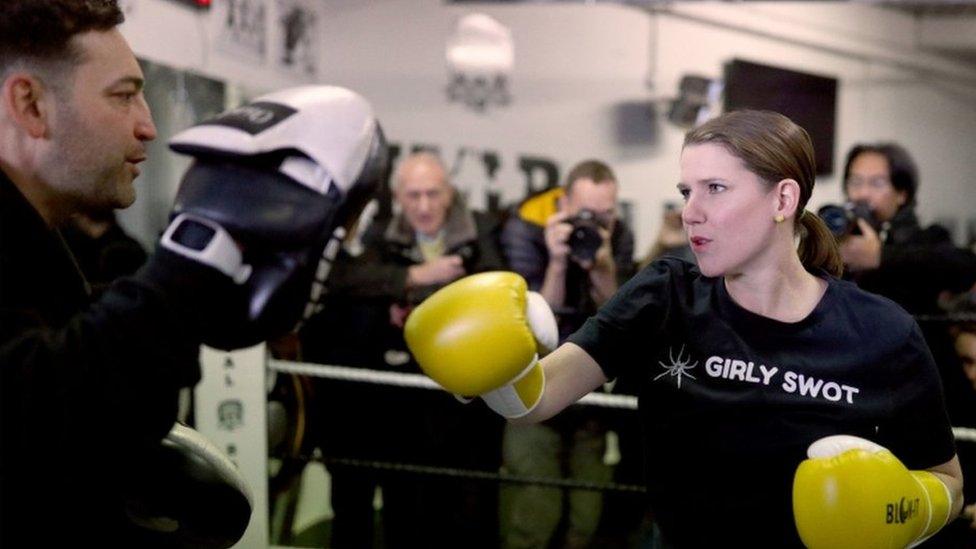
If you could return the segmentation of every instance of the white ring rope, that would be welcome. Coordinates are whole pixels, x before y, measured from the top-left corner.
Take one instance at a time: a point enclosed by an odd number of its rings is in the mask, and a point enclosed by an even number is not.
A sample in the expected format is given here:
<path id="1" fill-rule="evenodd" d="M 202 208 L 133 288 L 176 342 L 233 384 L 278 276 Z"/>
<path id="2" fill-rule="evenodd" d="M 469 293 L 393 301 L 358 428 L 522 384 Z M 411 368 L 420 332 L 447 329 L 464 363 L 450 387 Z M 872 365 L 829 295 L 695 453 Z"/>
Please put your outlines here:
<path id="1" fill-rule="evenodd" d="M 427 376 L 420 374 L 383 371 L 351 367 L 308 363 L 269 359 L 268 366 L 269 370 L 331 379 L 407 387 L 430 389 L 442 389 L 439 385 Z"/>
<path id="2" fill-rule="evenodd" d="M 341 366 L 308 363 L 269 359 L 268 368 L 274 371 L 331 379 L 407 387 L 442 390 L 440 386 L 427 376 L 420 374 L 383 371 Z M 589 393 L 575 404 L 622 409 L 637 410 L 637 397 L 628 395 L 597 393 Z M 956 441 L 976 442 L 976 428 L 960 427 L 952 427 Z"/>
<path id="3" fill-rule="evenodd" d="M 959 441 L 976 442 L 976 428 L 962 427 L 953 427 L 952 430 L 956 440 Z"/>

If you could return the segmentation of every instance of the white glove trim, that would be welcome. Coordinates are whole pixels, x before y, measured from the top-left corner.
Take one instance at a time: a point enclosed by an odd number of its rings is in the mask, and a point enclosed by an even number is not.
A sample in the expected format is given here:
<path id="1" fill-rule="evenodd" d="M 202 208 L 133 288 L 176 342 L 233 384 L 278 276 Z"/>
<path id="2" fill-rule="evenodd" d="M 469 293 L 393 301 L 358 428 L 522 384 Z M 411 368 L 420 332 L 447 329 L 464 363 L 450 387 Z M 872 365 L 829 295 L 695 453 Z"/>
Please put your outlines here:
<path id="1" fill-rule="evenodd" d="M 338 226 L 332 234 L 323 251 L 316 269 L 315 279 L 312 284 L 309 298 L 306 303 L 302 318 L 298 322 L 293 331 L 297 331 L 310 317 L 322 310 L 321 298 L 327 291 L 325 284 L 331 271 L 336 256 L 346 235 L 346 229 Z"/>
<path id="2" fill-rule="evenodd" d="M 487 405 L 498 414 L 510 419 L 520 418 L 531 413 L 541 400 L 541 396 L 545 390 L 545 377 L 543 376 L 542 385 L 539 398 L 529 407 L 522 401 L 514 387 L 516 383 L 531 372 L 539 363 L 539 358 L 537 353 L 528 366 L 517 376 L 504 386 L 480 395 Z"/>
<path id="3" fill-rule="evenodd" d="M 539 345 L 543 347 L 546 353 L 553 351 L 558 345 L 558 326 L 554 315 L 550 307 L 541 294 L 529 291 L 526 295 L 526 318 L 534 337 Z"/>
<path id="4" fill-rule="evenodd" d="M 908 547 L 910 549 L 919 545 L 937 533 L 948 524 L 948 519 L 952 509 L 953 500 L 952 495 L 949 489 L 942 480 L 937 478 L 945 491 L 949 504 L 946 516 L 941 526 L 927 536 L 921 537 L 910 544 Z M 933 510 L 932 500 L 924 486 L 913 474 L 912 477 L 920 487 L 927 500 L 929 512 L 927 521 L 923 532 L 927 532 L 931 525 Z"/>
<path id="5" fill-rule="evenodd" d="M 279 167 L 279 171 L 287 175 L 299 183 L 322 195 L 326 194 L 333 181 L 326 170 L 309 158 L 296 156 L 290 156 L 285 159 Z"/>
<path id="6" fill-rule="evenodd" d="M 250 265 L 243 264 L 241 251 L 232 237 L 222 226 L 210 220 L 190 214 L 182 213 L 171 222 L 161 239 L 161 245 L 178 254 L 216 269 L 233 279 L 236 284 L 243 284 L 250 276 L 252 269 Z M 175 233 L 187 221 L 198 223 L 208 227 L 213 230 L 214 234 L 203 250 L 197 250 L 189 247 L 180 242 L 173 239 Z"/>
<path id="7" fill-rule="evenodd" d="M 925 525 L 922 531 L 923 533 L 928 531 L 930 525 L 932 520 L 932 502 L 924 485 L 912 474 L 912 478 L 918 485 L 921 491 L 924 495 L 927 501 L 927 509 L 929 510 Z M 914 547 L 921 543 L 930 536 L 921 537 L 908 545 L 909 548 Z"/>
<path id="8" fill-rule="evenodd" d="M 875 453 L 888 450 L 886 448 L 869 440 L 854 436 L 848 435 L 832 435 L 817 440 L 808 447 L 807 454 L 809 458 L 827 458 L 836 456 L 853 449 L 861 449 Z"/>

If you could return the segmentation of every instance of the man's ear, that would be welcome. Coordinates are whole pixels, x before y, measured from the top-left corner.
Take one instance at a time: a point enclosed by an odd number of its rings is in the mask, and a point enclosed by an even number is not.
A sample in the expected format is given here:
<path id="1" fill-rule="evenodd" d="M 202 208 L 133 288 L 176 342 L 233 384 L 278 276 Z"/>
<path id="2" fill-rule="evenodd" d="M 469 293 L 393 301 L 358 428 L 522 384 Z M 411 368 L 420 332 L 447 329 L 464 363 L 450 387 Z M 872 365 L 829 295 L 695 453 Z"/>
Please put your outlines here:
<path id="1" fill-rule="evenodd" d="M 800 197 L 800 186 L 794 179 L 788 178 L 779 181 L 774 188 L 775 200 L 775 215 L 781 215 L 785 218 L 789 218 L 795 215 L 799 215 L 798 208 Z"/>
<path id="2" fill-rule="evenodd" d="M 908 195 L 907 191 L 903 190 L 896 191 L 897 201 L 897 205 L 900 207 L 904 205 L 908 202 Z"/>
<path id="3" fill-rule="evenodd" d="M 7 77 L 2 84 L 0 102 L 12 122 L 33 138 L 41 138 L 47 135 L 50 115 L 49 110 L 52 106 L 50 92 L 38 78 L 26 72 L 15 72 Z"/>

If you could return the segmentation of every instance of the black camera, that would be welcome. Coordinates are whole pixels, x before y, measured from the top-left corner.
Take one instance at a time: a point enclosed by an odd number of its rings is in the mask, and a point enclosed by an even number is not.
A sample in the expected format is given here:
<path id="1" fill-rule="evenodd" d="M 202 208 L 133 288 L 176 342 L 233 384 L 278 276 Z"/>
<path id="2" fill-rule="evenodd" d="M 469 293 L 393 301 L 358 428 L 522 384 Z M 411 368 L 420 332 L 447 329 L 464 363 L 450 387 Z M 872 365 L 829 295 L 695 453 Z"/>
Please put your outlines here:
<path id="1" fill-rule="evenodd" d="M 479 257 L 478 250 L 473 244 L 466 244 L 453 252 L 452 252 L 460 257 L 466 274 L 470 274 L 474 273 Z"/>
<path id="2" fill-rule="evenodd" d="M 838 239 L 850 235 L 860 235 L 861 231 L 857 223 L 857 219 L 863 219 L 878 231 L 880 225 L 867 202 L 848 202 L 843 205 L 837 205 L 829 204 L 821 207 L 817 212 L 832 234 Z"/>
<path id="3" fill-rule="evenodd" d="M 573 227 L 568 240 L 571 256 L 578 261 L 593 261 L 597 252 L 603 241 L 599 231 L 603 226 L 597 214 L 591 210 L 582 209 L 573 217 L 567 220 Z"/>

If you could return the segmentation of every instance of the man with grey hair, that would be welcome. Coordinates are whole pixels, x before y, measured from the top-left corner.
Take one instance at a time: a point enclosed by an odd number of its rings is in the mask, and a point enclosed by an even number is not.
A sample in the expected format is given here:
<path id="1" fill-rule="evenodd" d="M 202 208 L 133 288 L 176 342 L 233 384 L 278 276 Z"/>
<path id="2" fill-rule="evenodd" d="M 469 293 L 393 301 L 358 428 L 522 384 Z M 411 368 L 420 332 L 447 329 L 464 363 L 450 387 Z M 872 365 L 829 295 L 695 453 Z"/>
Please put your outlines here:
<path id="1" fill-rule="evenodd" d="M 403 340 L 403 325 L 411 310 L 436 290 L 468 274 L 505 268 L 496 238 L 496 224 L 489 215 L 469 210 L 451 183 L 442 161 L 432 153 L 419 151 L 401 160 L 392 179 L 396 213 L 389 219 L 377 220 L 363 232 L 361 256 L 340 255 L 329 281 L 329 300 L 325 312 L 310 320 L 302 333 L 304 358 L 316 362 L 404 372 L 419 371 Z M 326 417 L 345 416 L 343 423 L 324 425 L 325 447 L 337 456 L 441 466 L 498 470 L 502 421 L 477 401 L 462 407 L 450 396 L 434 392 L 379 388 L 326 380 L 319 386 Z M 377 484 L 382 487 L 384 538 L 389 547 L 452 546 L 463 535 L 470 547 L 496 546 L 497 489 L 476 483 L 407 476 L 378 476 L 352 468 L 332 464 L 333 547 L 363 547 L 372 545 L 372 494 Z M 347 411 L 368 401 L 370 409 L 351 418 Z"/>

